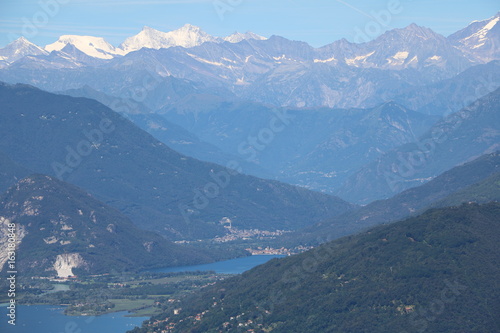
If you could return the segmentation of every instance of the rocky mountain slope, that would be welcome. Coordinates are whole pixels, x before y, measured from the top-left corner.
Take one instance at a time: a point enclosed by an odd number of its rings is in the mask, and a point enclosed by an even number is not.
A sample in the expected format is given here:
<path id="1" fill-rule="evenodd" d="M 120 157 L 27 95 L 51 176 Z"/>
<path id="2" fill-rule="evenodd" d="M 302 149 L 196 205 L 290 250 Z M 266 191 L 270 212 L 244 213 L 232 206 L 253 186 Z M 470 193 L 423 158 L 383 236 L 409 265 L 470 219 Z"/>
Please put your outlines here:
<path id="1" fill-rule="evenodd" d="M 112 270 L 117 273 L 128 271 L 138 271 L 148 268 L 162 266 L 173 266 L 208 262 L 213 260 L 209 253 L 174 244 L 155 233 L 138 229 L 129 219 L 116 210 L 100 202 L 77 187 L 45 175 L 32 175 L 20 181 L 6 192 L 0 200 L 0 226 L 2 235 L 6 235 L 9 224 L 14 224 L 17 234 L 17 247 L 18 259 L 16 263 L 19 271 L 25 276 L 29 275 L 66 277 L 71 275 L 108 273 Z M 6 254 L 7 242 L 2 241 L 0 253 Z M 7 257 L 0 257 L 0 267 L 4 266 Z"/>

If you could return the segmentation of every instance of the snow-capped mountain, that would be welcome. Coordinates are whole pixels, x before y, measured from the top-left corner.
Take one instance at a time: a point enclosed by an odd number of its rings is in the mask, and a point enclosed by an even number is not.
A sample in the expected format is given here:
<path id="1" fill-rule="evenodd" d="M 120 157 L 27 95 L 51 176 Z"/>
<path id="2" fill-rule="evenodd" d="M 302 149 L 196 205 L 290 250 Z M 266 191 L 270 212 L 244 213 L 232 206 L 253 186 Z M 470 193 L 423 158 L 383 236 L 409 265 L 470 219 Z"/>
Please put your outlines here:
<path id="1" fill-rule="evenodd" d="M 244 40 L 266 40 L 267 38 L 256 34 L 251 32 L 247 32 L 243 34 L 243 33 L 236 32 L 228 36 L 223 38 L 223 40 L 232 43 L 236 43 L 240 42 Z"/>
<path id="2" fill-rule="evenodd" d="M 434 67 L 449 67 L 459 71 L 464 69 L 467 65 L 467 60 L 463 58 L 461 52 L 455 49 L 445 37 L 427 28 L 412 24 L 404 28 L 390 30 L 372 41 L 362 44 L 351 43 L 344 39 L 333 43 L 320 49 L 321 55 L 315 62 L 330 63 L 336 65 L 339 61 L 353 67 L 368 68 L 395 69 Z"/>
<path id="3" fill-rule="evenodd" d="M 188 48 L 200 45 L 205 42 L 222 42 L 223 39 L 209 35 L 203 31 L 198 27 L 188 24 L 179 29 L 169 32 L 163 32 L 146 26 L 137 35 L 127 38 L 119 47 L 115 47 L 106 41 L 104 38 L 91 36 L 67 35 L 63 35 L 55 42 L 44 47 L 47 52 L 60 51 L 68 45 L 72 45 L 79 50 L 91 57 L 103 59 L 111 59 L 119 55 L 124 55 L 130 52 L 144 48 L 159 49 L 180 46 Z M 255 38 L 260 36 L 255 35 L 256 37 L 252 35 L 244 36 Z"/>
<path id="4" fill-rule="evenodd" d="M 128 38 L 119 46 L 124 54 L 143 48 L 160 49 L 178 46 L 186 48 L 191 48 L 202 44 L 208 42 L 220 43 L 226 41 L 232 43 L 237 43 L 246 40 L 264 40 L 268 39 L 251 32 L 243 33 L 236 32 L 229 36 L 222 38 L 213 36 L 205 32 L 199 27 L 187 24 L 179 29 L 168 32 L 164 32 L 145 26 L 140 33 L 134 36 Z"/>
<path id="5" fill-rule="evenodd" d="M 448 39 L 454 46 L 461 50 L 473 61 L 484 63 L 500 58 L 500 11 L 494 17 L 480 21 L 475 21 L 465 28 L 449 36 Z"/>
<path id="6" fill-rule="evenodd" d="M 158 49 L 167 48 L 175 46 L 180 46 L 188 48 L 200 45 L 206 42 L 220 42 L 219 38 L 210 35 L 203 31 L 198 27 L 188 24 L 187 24 L 179 29 L 169 32 L 164 32 L 145 26 L 140 33 L 134 36 L 127 38 L 119 47 L 126 53 L 138 50 L 142 48 L 147 48 Z"/>
<path id="7" fill-rule="evenodd" d="M 117 55 L 121 55 L 124 54 L 122 50 L 113 46 L 107 42 L 101 37 L 86 36 L 72 35 L 63 35 L 55 42 L 51 44 L 45 46 L 45 50 L 49 52 L 56 51 L 60 51 L 68 45 L 72 45 L 84 53 L 92 57 L 96 58 L 105 59 L 109 59 L 113 58 Z"/>
<path id="8" fill-rule="evenodd" d="M 274 105 L 290 106 L 371 107 L 400 95 L 406 90 L 452 78 L 470 67 L 484 62 L 467 54 L 452 43 L 452 38 L 447 38 L 427 28 L 412 24 L 404 28 L 389 30 L 371 42 L 356 44 L 344 39 L 320 48 L 315 48 L 304 42 L 293 41 L 275 35 L 267 39 L 251 33 L 236 33 L 224 38 L 214 37 L 191 25 L 166 33 L 147 27 L 135 36 L 128 38 L 120 47 L 114 48 L 101 39 L 90 40 L 80 36 L 73 38 L 62 38 L 57 45 L 52 45 L 47 49 L 60 49 L 48 55 L 27 56 L 12 63 L 4 63 L 0 75 L 0 80 L 34 84 L 45 89 L 56 91 L 87 85 L 111 95 L 119 94 L 131 87 L 143 84 L 141 74 L 147 71 L 162 80 L 169 76 L 204 84 L 209 89 L 234 93 L 237 97 Z M 470 36 L 486 36 L 485 45 L 498 45 L 496 32 L 498 18 L 475 23 L 464 31 L 458 40 L 463 40 Z M 152 109 L 161 108 L 165 102 L 165 93 L 159 90 L 157 94 L 150 93 L 145 104 Z M 60 72 L 63 68 L 78 69 L 79 74 L 69 79 Z M 497 86 L 496 81 L 486 82 L 489 91 Z M 500 60 L 500 54 L 493 52 L 488 57 Z M 477 52 L 480 48 L 472 48 L 471 52 Z"/>
<path id="9" fill-rule="evenodd" d="M 31 55 L 45 55 L 49 53 L 38 46 L 30 42 L 24 37 L 20 37 L 0 50 L 0 68 L 2 68 L 2 62 L 5 66 L 26 56 Z"/>

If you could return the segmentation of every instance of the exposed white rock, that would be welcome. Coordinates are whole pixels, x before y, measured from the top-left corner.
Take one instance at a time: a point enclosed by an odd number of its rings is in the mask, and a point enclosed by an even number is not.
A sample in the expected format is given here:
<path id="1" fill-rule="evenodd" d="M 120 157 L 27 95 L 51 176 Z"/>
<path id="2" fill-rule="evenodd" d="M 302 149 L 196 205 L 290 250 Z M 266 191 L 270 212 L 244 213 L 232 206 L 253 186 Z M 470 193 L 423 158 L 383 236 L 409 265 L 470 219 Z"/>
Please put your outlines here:
<path id="1" fill-rule="evenodd" d="M 143 245 L 143 246 L 146 250 L 148 252 L 152 252 L 153 248 L 153 244 L 155 243 L 151 242 L 145 242 Z"/>
<path id="2" fill-rule="evenodd" d="M 61 226 L 61 230 L 66 231 L 73 230 L 73 228 L 69 225 L 64 224 Z"/>
<path id="3" fill-rule="evenodd" d="M 69 254 L 65 253 L 66 254 L 61 254 L 56 257 L 56 260 L 53 266 L 57 273 L 58 277 L 68 277 L 74 275 L 72 271 L 73 268 L 77 268 L 83 266 L 85 263 L 84 259 L 82 258 L 80 254 L 76 253 Z"/>
<path id="4" fill-rule="evenodd" d="M 107 231 L 111 233 L 115 233 L 116 231 L 116 226 L 113 224 L 109 224 L 106 228 Z"/>
<path id="5" fill-rule="evenodd" d="M 94 211 L 91 211 L 90 216 L 91 220 L 93 223 L 97 223 L 97 219 Z"/>
<path id="6" fill-rule="evenodd" d="M 0 216 L 0 270 L 2 270 L 4 265 L 8 259 L 9 245 L 8 247 L 9 241 L 8 243 L 9 237 L 8 238 L 9 231 L 9 224 L 11 224 L 10 220 L 4 217 Z M 16 249 L 18 248 L 27 233 L 25 227 L 22 225 L 15 223 L 15 239 Z"/>
<path id="7" fill-rule="evenodd" d="M 32 202 L 28 200 L 24 202 L 23 207 L 23 211 L 21 214 L 21 216 L 36 216 L 40 214 L 38 208 L 34 207 Z"/>
<path id="8" fill-rule="evenodd" d="M 54 236 L 50 236 L 52 237 L 48 237 L 43 239 L 46 244 L 54 244 L 58 242 L 58 239 Z"/>

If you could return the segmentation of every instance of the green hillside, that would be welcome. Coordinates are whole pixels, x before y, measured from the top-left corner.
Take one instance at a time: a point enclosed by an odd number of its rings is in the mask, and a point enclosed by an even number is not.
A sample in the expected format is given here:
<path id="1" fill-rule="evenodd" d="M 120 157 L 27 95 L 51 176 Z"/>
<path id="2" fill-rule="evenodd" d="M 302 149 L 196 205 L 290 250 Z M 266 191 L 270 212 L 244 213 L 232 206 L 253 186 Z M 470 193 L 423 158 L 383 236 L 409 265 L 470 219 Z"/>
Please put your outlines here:
<path id="1" fill-rule="evenodd" d="M 428 332 L 498 332 L 500 328 L 500 288 L 497 281 L 500 274 L 499 223 L 500 203 L 466 204 L 456 207 L 429 210 L 420 216 L 386 226 L 381 226 L 359 235 L 343 238 L 302 254 L 269 262 L 237 277 L 218 283 L 174 306 L 170 310 L 181 309 L 178 315 L 169 312 L 155 318 L 147 326 L 133 332 L 160 332 L 168 325 L 173 328 L 170 332 L 251 332 L 296 333 L 339 332 L 347 333 Z"/>
<path id="2" fill-rule="evenodd" d="M 56 268 L 58 259 L 62 266 L 74 266 L 73 274 L 91 274 L 134 271 L 152 267 L 193 264 L 214 261 L 209 253 L 174 244 L 155 233 L 138 229 L 130 220 L 118 211 L 98 201 L 82 190 L 72 185 L 44 175 L 32 175 L 22 180 L 12 187 L 0 199 L 0 234 L 5 235 L 8 223 L 14 223 L 17 233 L 18 247 L 17 267 L 24 277 L 31 275 L 57 275 Z M 0 242 L 1 252 L 6 251 L 7 242 Z M 4 265 L 4 261 L 0 261 L 0 268 Z"/>
<path id="3" fill-rule="evenodd" d="M 467 202 L 485 203 L 491 201 L 500 201 L 500 171 L 479 182 L 471 185 L 450 195 L 443 199 L 437 201 L 430 206 L 434 207 L 444 207 L 456 205 Z"/>

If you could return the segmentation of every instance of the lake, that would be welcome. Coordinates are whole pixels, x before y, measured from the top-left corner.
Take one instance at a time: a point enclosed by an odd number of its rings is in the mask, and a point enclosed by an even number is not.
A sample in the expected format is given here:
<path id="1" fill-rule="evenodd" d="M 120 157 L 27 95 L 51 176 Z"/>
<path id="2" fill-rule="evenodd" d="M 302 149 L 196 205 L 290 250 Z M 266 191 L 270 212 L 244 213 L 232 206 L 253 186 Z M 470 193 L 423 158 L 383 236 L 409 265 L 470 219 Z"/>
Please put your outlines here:
<path id="1" fill-rule="evenodd" d="M 16 323 L 15 327 L 7 323 L 8 319 L 6 305 L 1 304 L 0 332 L 5 333 L 107 333 L 123 333 L 134 328 L 141 325 L 143 321 L 150 318 L 138 317 L 125 317 L 129 312 L 121 312 L 108 314 L 96 317 L 84 316 L 65 316 L 63 313 L 64 307 L 47 305 L 38 305 L 26 306 L 20 305 L 16 307 Z"/>
<path id="2" fill-rule="evenodd" d="M 16 309 L 16 326 L 8 325 L 8 321 L 6 304 L 0 306 L 0 332 L 5 333 L 116 333 L 123 333 L 134 328 L 141 325 L 143 321 L 150 318 L 138 317 L 124 317 L 129 313 L 121 312 L 108 314 L 96 317 L 82 316 L 65 316 L 63 313 L 64 308 L 59 306 L 41 305 L 26 306 L 18 305 Z M 223 274 L 239 274 L 274 258 L 285 257 L 281 255 L 256 255 L 208 264 L 188 266 L 184 266 L 164 268 L 153 270 L 155 272 L 172 272 L 195 271 L 204 271 L 208 270 Z M 61 284 L 59 291 L 67 287 Z"/>
<path id="3" fill-rule="evenodd" d="M 240 274 L 258 265 L 263 264 L 272 259 L 286 257 L 283 255 L 255 255 L 246 257 L 206 264 L 187 266 L 171 267 L 148 270 L 151 272 L 159 272 L 163 273 L 191 271 L 214 271 L 221 274 Z"/>

